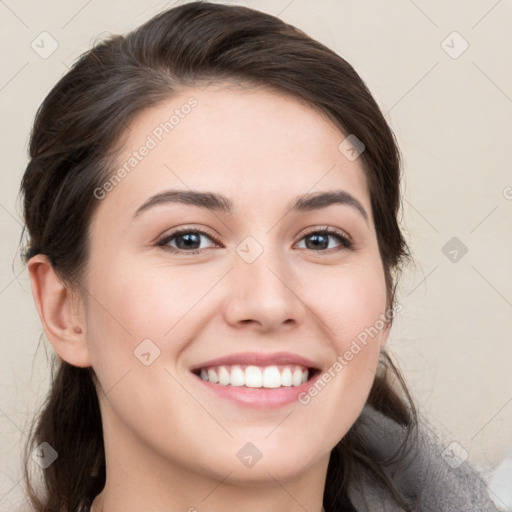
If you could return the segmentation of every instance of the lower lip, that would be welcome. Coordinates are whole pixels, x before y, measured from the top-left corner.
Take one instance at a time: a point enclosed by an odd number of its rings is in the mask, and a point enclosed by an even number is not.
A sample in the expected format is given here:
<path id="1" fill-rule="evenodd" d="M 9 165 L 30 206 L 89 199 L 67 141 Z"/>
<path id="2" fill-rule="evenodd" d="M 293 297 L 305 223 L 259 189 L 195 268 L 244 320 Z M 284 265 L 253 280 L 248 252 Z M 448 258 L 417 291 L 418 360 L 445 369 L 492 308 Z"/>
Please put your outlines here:
<path id="1" fill-rule="evenodd" d="M 302 393 L 306 392 L 316 381 L 320 374 L 320 373 L 300 386 L 295 386 L 275 388 L 252 388 L 241 386 L 222 385 L 205 381 L 195 374 L 192 375 L 208 390 L 221 398 L 230 400 L 244 406 L 248 406 L 254 408 L 266 409 L 277 408 L 298 401 L 298 396 Z"/>

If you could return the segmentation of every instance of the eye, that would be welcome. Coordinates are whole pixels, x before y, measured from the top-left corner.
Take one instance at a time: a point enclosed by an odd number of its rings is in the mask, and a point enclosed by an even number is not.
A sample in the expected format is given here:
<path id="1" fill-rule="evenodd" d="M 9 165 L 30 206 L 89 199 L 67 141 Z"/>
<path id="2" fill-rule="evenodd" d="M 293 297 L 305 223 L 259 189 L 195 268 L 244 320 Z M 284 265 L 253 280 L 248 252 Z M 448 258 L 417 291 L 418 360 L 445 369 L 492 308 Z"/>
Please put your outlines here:
<path id="1" fill-rule="evenodd" d="M 332 228 L 325 227 L 323 228 L 316 228 L 307 232 L 301 240 L 306 240 L 305 247 L 300 247 L 302 248 L 311 249 L 317 252 L 324 252 L 329 249 L 334 247 L 329 247 L 329 239 L 337 239 L 339 243 L 338 248 L 333 248 L 336 250 L 348 249 L 352 249 L 354 246 L 353 242 L 342 232 Z"/>
<path id="2" fill-rule="evenodd" d="M 182 228 L 167 235 L 157 242 L 157 246 L 161 247 L 173 253 L 193 255 L 199 253 L 208 248 L 214 247 L 217 242 L 212 235 L 200 229 Z M 301 240 L 306 240 L 305 247 L 299 247 L 312 250 L 316 252 L 325 252 L 333 248 L 335 251 L 354 248 L 354 243 L 342 232 L 332 228 L 326 227 L 321 228 L 315 228 L 306 233 Z M 205 239 L 212 241 L 215 245 L 201 248 L 201 241 Z M 339 242 L 337 247 L 330 247 L 330 240 L 334 239 Z"/>
<path id="3" fill-rule="evenodd" d="M 160 246 L 171 252 L 175 253 L 198 254 L 205 248 L 199 248 L 202 239 L 207 239 L 213 241 L 213 237 L 204 231 L 196 229 L 185 228 L 176 231 L 166 236 L 157 242 L 157 246 Z M 175 245 L 171 244 L 175 241 Z"/>

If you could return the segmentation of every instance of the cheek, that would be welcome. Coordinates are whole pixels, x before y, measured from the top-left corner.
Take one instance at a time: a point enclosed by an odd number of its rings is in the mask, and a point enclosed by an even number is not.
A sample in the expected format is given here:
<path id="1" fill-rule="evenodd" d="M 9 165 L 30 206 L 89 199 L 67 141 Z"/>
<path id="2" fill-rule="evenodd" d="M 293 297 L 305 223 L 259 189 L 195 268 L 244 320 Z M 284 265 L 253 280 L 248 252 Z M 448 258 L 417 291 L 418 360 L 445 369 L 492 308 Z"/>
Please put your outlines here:
<path id="1" fill-rule="evenodd" d="M 170 332 L 186 315 L 190 314 L 207 290 L 215 284 L 217 278 L 209 271 L 192 270 L 192 266 L 171 268 L 157 265 L 150 268 L 145 268 L 127 263 L 96 275 L 94 280 L 90 281 L 91 296 L 98 299 L 91 302 L 94 311 L 89 318 L 99 321 L 109 333 L 118 332 L 120 336 L 129 337 L 139 341 L 145 338 L 161 338 Z"/>
<path id="2" fill-rule="evenodd" d="M 317 279 L 315 288 L 308 291 L 308 304 L 311 308 L 316 307 L 315 312 L 321 320 L 325 335 L 321 340 L 331 351 L 331 362 L 316 386 L 308 391 L 300 401 L 305 405 L 311 404 L 311 409 L 327 418 L 335 431 L 335 438 L 344 434 L 355 420 L 365 402 L 375 377 L 381 347 L 380 343 L 386 327 L 386 286 L 380 261 L 376 259 L 342 269 L 334 276 Z"/>
<path id="3" fill-rule="evenodd" d="M 340 268 L 330 273 L 325 268 L 309 280 L 305 280 L 303 290 L 301 294 L 310 308 L 315 311 L 322 322 L 322 326 L 326 332 L 326 343 L 335 348 L 338 354 L 342 354 L 350 348 L 353 340 L 358 340 L 363 344 L 370 345 L 370 341 L 374 341 L 373 345 L 378 345 L 381 331 L 385 326 L 382 320 L 386 311 L 386 288 L 384 276 L 380 261 L 373 258 L 368 258 Z M 312 282 L 316 285 L 308 284 Z"/>
<path id="4" fill-rule="evenodd" d="M 87 307 L 88 336 L 93 364 L 98 376 L 104 374 L 104 385 L 108 387 L 128 371 L 140 370 L 141 354 L 150 353 L 149 359 L 165 356 L 160 361 L 174 362 L 185 345 L 187 340 L 197 329 L 203 308 L 209 303 L 206 294 L 218 282 L 224 271 L 217 272 L 207 265 L 169 267 L 156 265 L 146 267 L 125 261 L 123 265 L 109 266 L 96 264 L 96 273 L 88 281 L 89 300 Z"/>

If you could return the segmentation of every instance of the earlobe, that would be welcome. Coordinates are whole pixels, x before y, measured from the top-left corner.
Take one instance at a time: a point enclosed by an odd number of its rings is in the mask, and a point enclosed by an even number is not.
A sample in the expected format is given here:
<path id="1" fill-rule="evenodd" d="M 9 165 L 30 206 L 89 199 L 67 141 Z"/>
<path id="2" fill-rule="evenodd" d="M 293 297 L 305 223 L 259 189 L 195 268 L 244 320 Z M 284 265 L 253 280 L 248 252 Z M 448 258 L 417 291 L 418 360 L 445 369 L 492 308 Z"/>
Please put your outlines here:
<path id="1" fill-rule="evenodd" d="M 28 267 L 33 298 L 46 335 L 59 357 L 70 364 L 79 367 L 91 367 L 90 356 L 85 335 L 85 325 L 81 307 L 77 307 L 76 300 L 57 274 L 46 256 L 39 254 L 29 260 Z"/>

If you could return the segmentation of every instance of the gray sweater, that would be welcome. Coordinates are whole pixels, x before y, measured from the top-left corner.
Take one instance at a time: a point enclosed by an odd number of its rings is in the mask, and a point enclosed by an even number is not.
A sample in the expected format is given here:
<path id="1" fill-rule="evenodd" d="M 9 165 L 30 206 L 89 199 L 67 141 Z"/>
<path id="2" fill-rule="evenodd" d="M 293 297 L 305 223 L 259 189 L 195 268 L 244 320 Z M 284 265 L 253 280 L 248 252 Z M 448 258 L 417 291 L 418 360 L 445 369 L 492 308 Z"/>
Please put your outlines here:
<path id="1" fill-rule="evenodd" d="M 405 462 L 392 464 L 384 470 L 415 512 L 494 512 L 498 510 L 489 497 L 486 486 L 480 475 L 461 456 L 457 457 L 456 444 L 451 450 L 442 444 L 426 423 L 420 423 L 418 442 L 407 455 Z M 405 433 L 404 428 L 366 404 L 358 420 L 358 427 L 374 451 L 383 457 L 391 456 L 397 449 Z M 368 471 L 361 468 L 359 482 L 353 482 L 348 490 L 348 495 L 357 512 L 388 512 L 403 511 L 393 501 L 388 490 L 384 489 Z M 411 496 L 415 495 L 419 498 L 415 502 Z"/>

